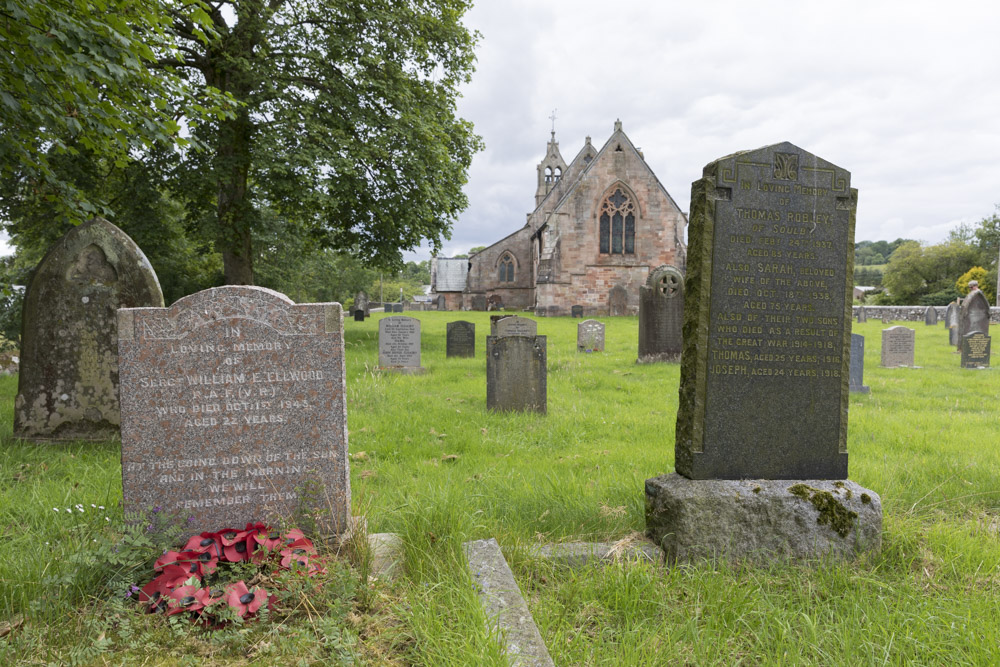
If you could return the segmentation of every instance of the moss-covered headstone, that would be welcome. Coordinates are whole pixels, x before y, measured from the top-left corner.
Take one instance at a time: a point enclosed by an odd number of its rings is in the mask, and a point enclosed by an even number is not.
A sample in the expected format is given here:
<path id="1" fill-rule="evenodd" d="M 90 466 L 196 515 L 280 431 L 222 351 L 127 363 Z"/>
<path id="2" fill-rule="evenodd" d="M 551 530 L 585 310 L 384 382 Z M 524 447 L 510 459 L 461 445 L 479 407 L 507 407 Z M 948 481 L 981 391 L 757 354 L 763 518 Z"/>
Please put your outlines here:
<path id="1" fill-rule="evenodd" d="M 121 229 L 98 217 L 68 232 L 49 250 L 34 272 L 26 292 L 22 314 L 22 339 L 18 393 L 15 403 L 14 437 L 35 441 L 102 440 L 118 436 L 120 421 L 118 360 L 117 309 L 124 307 L 163 307 L 162 293 L 154 270 L 140 248 Z"/>

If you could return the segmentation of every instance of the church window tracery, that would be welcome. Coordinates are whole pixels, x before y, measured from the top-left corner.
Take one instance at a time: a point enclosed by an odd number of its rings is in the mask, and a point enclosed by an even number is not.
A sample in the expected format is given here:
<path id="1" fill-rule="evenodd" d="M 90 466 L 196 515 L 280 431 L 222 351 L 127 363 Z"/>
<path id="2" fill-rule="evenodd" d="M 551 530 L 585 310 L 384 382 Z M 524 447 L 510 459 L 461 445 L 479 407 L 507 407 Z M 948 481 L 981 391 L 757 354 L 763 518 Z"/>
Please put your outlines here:
<path id="1" fill-rule="evenodd" d="M 514 262 L 512 257 L 509 253 L 505 253 L 501 258 L 498 267 L 498 282 L 514 282 Z"/>
<path id="2" fill-rule="evenodd" d="M 635 205 L 631 198 L 620 188 L 616 188 L 614 192 L 604 200 L 600 208 L 599 225 L 599 251 L 603 254 L 635 254 Z"/>

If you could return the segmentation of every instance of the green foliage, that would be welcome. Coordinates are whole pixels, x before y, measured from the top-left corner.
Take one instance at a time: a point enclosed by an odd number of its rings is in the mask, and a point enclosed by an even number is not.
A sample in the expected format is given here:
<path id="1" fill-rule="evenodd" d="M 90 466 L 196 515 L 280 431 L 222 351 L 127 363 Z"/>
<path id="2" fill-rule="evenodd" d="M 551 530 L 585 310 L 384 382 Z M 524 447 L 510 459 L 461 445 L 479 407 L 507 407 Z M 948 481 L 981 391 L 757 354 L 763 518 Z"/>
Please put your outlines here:
<path id="1" fill-rule="evenodd" d="M 854 271 L 854 284 L 868 286 L 881 286 L 883 278 L 883 274 L 882 270 L 861 266 L 863 267 L 855 266 Z"/>
<path id="2" fill-rule="evenodd" d="M 881 265 L 886 263 L 896 249 L 908 241 L 904 239 L 898 239 L 890 243 L 886 241 L 860 241 L 855 244 L 855 266 Z"/>
<path id="3" fill-rule="evenodd" d="M 898 247 L 893 253 L 883 275 L 883 286 L 887 288 L 892 302 L 898 305 L 916 304 L 922 296 L 943 291 L 954 284 L 955 279 L 975 260 L 978 254 L 975 248 L 957 241 L 948 241 L 944 243 L 925 247 L 914 241 L 907 241 Z"/>
<path id="4" fill-rule="evenodd" d="M 67 0 L 63 2 L 42 2 L 35 0 L 1 0 L 0 11 L 0 109 L 0 179 L 17 182 L 51 201 L 60 213 L 78 222 L 99 212 L 108 213 L 105 200 L 92 199 L 53 169 L 53 158 L 84 151 L 101 156 L 111 164 L 123 167 L 131 154 L 161 144 L 185 146 L 176 117 L 178 107 L 188 107 L 192 99 L 184 78 L 172 71 L 152 71 L 158 58 L 177 51 L 169 29 L 173 22 L 165 2 L 136 0 Z M 226 105 L 215 89 L 206 89 L 199 106 L 189 110 L 196 117 L 210 117 L 222 113 Z M 189 25 L 191 32 L 205 39 L 211 28 L 203 13 L 193 12 Z M 5 208 L 10 192 L 6 187 L 0 190 L 0 207 Z"/>
<path id="5" fill-rule="evenodd" d="M 921 296 L 918 301 L 919 305 L 928 306 L 945 306 L 961 296 L 957 289 L 952 285 L 940 291 Z"/>
<path id="6" fill-rule="evenodd" d="M 979 289 L 983 292 L 989 302 L 994 302 L 994 292 L 993 287 L 986 282 L 988 274 L 987 270 L 980 266 L 974 266 L 959 277 L 955 283 L 955 287 L 961 296 L 966 296 L 970 292 L 969 282 L 973 280 L 977 281 L 979 285 Z"/>

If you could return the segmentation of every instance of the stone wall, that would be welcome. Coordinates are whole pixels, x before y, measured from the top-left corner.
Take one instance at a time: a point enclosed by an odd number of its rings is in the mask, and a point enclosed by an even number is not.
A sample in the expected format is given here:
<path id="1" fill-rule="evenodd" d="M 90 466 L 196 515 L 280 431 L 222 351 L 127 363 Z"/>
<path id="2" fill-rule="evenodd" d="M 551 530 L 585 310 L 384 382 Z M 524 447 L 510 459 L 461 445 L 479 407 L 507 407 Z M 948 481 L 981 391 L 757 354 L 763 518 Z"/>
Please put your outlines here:
<path id="1" fill-rule="evenodd" d="M 869 320 L 881 320 L 885 315 L 892 321 L 902 321 L 923 322 L 927 306 L 869 306 L 864 306 Z M 1000 307 L 991 307 L 991 323 L 1000 323 Z M 947 306 L 935 306 L 940 324 L 943 320 Z M 856 322 L 859 306 L 853 306 L 853 317 Z"/>
<path id="2" fill-rule="evenodd" d="M 517 309 L 528 308 L 534 305 L 532 245 L 530 227 L 523 228 L 470 257 L 470 266 L 463 303 L 464 308 L 472 308 L 472 296 L 478 294 L 488 297 L 495 294 L 500 296 L 506 309 Z M 500 259 L 507 252 L 511 253 L 515 263 L 514 281 L 510 283 L 499 283 L 497 279 Z"/>

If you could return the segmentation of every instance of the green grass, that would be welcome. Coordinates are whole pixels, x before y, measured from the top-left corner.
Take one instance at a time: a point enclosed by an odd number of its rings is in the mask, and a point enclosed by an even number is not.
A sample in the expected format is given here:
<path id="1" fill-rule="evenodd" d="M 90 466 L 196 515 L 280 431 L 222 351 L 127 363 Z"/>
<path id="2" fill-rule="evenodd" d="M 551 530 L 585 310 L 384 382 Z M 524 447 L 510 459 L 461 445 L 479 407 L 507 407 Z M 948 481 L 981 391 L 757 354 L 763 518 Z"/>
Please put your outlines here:
<path id="1" fill-rule="evenodd" d="M 673 364 L 636 365 L 637 319 L 607 318 L 606 353 L 582 355 L 575 352 L 575 319 L 539 319 L 539 333 L 548 336 L 548 416 L 486 412 L 484 339 L 490 325 L 486 313 L 416 313 L 423 323 L 423 376 L 373 373 L 377 360 L 377 321 L 346 321 L 348 406 L 354 511 L 366 515 L 370 532 L 400 532 L 406 543 L 406 573 L 395 584 L 380 583 L 358 599 L 345 628 L 360 639 L 353 652 L 359 662 L 440 665 L 504 664 L 494 633 L 487 628 L 461 557 L 462 542 L 496 536 L 517 576 L 556 664 L 990 664 L 998 661 L 1000 604 L 1000 454 L 998 450 L 1000 373 L 961 369 L 943 327 L 916 324 L 916 369 L 880 369 L 880 322 L 853 325 L 866 337 L 866 381 L 873 393 L 850 396 L 850 478 L 880 494 L 885 511 L 883 551 L 852 563 L 828 563 L 748 569 L 706 564 L 668 568 L 635 564 L 573 571 L 553 566 L 532 555 L 532 546 L 546 542 L 617 539 L 643 531 L 643 480 L 672 470 L 679 367 Z M 146 643 L 140 647 L 85 619 L 107 612 L 106 572 L 78 568 L 73 556 L 122 531 L 117 508 L 108 522 L 51 508 L 93 503 L 116 509 L 121 494 L 118 446 L 110 444 L 43 447 L 7 442 L 0 449 L 0 618 L 26 617 L 25 623 L 0 642 L 0 655 L 60 663 L 88 648 L 94 661 L 172 663 L 193 652 L 201 663 L 280 662 L 275 656 L 297 655 L 307 663 L 331 661 L 329 633 L 311 617 L 289 617 L 280 636 L 260 625 L 209 639 L 112 607 Z M 465 318 L 477 324 L 477 358 L 445 359 L 445 324 Z M 9 438 L 15 382 L 0 377 L 0 437 Z M 146 566 L 138 554 L 131 571 Z M 72 619 L 61 631 L 56 619 Z"/>

